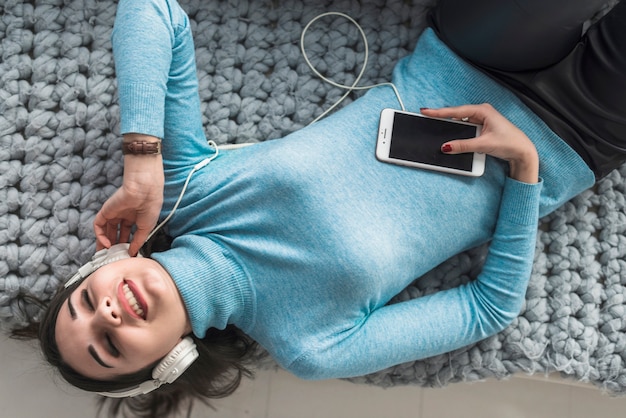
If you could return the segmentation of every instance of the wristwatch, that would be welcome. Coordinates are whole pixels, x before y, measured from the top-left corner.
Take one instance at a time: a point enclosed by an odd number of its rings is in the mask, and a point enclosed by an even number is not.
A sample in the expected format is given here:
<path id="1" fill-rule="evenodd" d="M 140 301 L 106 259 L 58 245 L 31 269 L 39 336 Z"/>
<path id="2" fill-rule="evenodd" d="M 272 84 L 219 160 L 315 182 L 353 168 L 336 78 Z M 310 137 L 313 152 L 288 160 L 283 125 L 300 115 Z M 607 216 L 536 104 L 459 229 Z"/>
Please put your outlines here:
<path id="1" fill-rule="evenodd" d="M 138 140 L 134 141 L 124 142 L 123 141 L 122 148 L 123 155 L 131 154 L 136 155 L 156 155 L 161 154 L 161 141 L 143 141 Z"/>

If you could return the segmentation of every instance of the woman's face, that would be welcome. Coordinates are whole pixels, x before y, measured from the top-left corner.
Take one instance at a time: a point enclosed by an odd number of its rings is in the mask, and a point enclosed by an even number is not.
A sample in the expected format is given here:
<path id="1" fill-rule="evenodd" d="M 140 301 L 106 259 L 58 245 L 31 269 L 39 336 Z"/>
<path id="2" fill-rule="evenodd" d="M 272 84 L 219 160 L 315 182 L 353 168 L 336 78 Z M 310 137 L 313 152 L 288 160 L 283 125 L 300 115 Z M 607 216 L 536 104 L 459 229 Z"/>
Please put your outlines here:
<path id="1" fill-rule="evenodd" d="M 55 333 L 56 341 L 63 360 L 78 372 L 87 377 L 100 380 L 109 380 L 119 375 L 133 373 L 163 358 L 183 337 L 192 331 L 181 297 L 173 281 L 165 269 L 154 260 L 146 258 L 130 258 L 103 266 L 90 275 L 78 286 L 64 303 L 58 314 Z"/>

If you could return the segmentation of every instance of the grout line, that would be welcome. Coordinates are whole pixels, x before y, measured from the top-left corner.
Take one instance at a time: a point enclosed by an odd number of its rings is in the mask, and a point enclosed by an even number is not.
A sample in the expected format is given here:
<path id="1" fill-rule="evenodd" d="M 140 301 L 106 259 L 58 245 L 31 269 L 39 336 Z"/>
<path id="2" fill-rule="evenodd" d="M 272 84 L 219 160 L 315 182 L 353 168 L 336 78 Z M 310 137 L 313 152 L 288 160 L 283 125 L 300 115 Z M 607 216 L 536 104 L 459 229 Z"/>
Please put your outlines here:
<path id="1" fill-rule="evenodd" d="M 574 391 L 574 387 L 570 386 L 568 391 L 567 414 L 568 418 L 573 418 L 573 409 Z"/>
<path id="2" fill-rule="evenodd" d="M 423 387 L 419 387 L 419 402 L 418 417 L 416 418 L 424 418 L 424 413 L 425 391 Z"/>
<path id="3" fill-rule="evenodd" d="M 265 418 L 269 418 L 271 400 L 273 393 L 273 386 L 274 380 L 277 375 L 277 371 L 268 371 L 269 378 L 267 378 L 267 387 L 265 393 L 264 417 Z"/>
<path id="4" fill-rule="evenodd" d="M 526 374 L 516 374 L 511 377 L 514 378 L 520 378 L 520 379 L 537 381 L 546 383 L 550 383 L 572 387 L 575 387 L 587 389 L 598 389 L 590 383 L 568 379 L 562 377 L 556 372 L 548 374 L 534 374 L 530 375 Z"/>

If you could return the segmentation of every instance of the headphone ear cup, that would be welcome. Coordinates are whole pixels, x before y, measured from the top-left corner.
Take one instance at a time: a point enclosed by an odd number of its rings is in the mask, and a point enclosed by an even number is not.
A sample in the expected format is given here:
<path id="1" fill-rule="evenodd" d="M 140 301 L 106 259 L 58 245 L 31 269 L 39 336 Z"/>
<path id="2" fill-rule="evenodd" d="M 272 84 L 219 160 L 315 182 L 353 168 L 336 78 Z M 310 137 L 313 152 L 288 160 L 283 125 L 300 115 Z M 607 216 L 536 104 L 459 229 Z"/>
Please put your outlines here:
<path id="1" fill-rule="evenodd" d="M 162 383 L 171 383 L 177 379 L 199 356 L 197 351 L 196 346 L 191 337 L 185 337 L 182 341 L 177 344 L 162 360 L 153 370 L 152 377 Z"/>
<path id="2" fill-rule="evenodd" d="M 182 341 L 175 346 L 152 371 L 152 376 L 153 380 L 146 381 L 137 386 L 117 391 L 109 392 L 99 392 L 99 394 L 107 397 L 116 398 L 132 397 L 149 393 L 158 388 L 165 383 L 172 383 L 199 357 L 196 346 L 191 337 L 185 337 Z"/>

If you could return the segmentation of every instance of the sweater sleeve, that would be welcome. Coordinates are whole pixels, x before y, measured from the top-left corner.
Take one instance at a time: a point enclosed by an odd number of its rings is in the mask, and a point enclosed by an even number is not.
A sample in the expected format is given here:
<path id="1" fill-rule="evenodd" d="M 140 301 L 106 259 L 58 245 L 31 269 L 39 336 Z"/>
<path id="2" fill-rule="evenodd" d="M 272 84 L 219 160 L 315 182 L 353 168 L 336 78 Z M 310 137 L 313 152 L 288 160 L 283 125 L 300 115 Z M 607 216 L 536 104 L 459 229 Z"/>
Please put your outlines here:
<path id="1" fill-rule="evenodd" d="M 207 144 L 202 124 L 196 71 L 195 50 L 188 16 L 175 0 L 121 0 L 118 5 L 112 40 L 118 86 L 121 126 L 121 133 L 140 133 L 164 139 L 163 157 L 165 169 L 194 164 L 214 152 Z"/>
<path id="2" fill-rule="evenodd" d="M 167 89 L 167 81 L 172 57 L 173 33 L 168 9 L 165 3 L 125 0 L 121 0 L 118 5 L 114 28 L 112 34 L 112 42 L 114 54 L 120 107 L 121 133 L 140 133 L 163 138 L 165 97 Z"/>
<path id="3" fill-rule="evenodd" d="M 521 183 L 509 178 L 506 182 L 495 233 L 489 249 L 483 270 L 476 280 L 453 289 L 383 307 L 370 313 L 363 322 L 349 331 L 339 341 L 325 348 L 319 347 L 304 354 L 287 367 L 302 378 L 315 379 L 350 377 L 371 373 L 398 364 L 448 352 L 481 340 L 506 328 L 520 312 L 531 273 L 538 225 L 538 206 L 541 183 L 534 185 Z"/>

